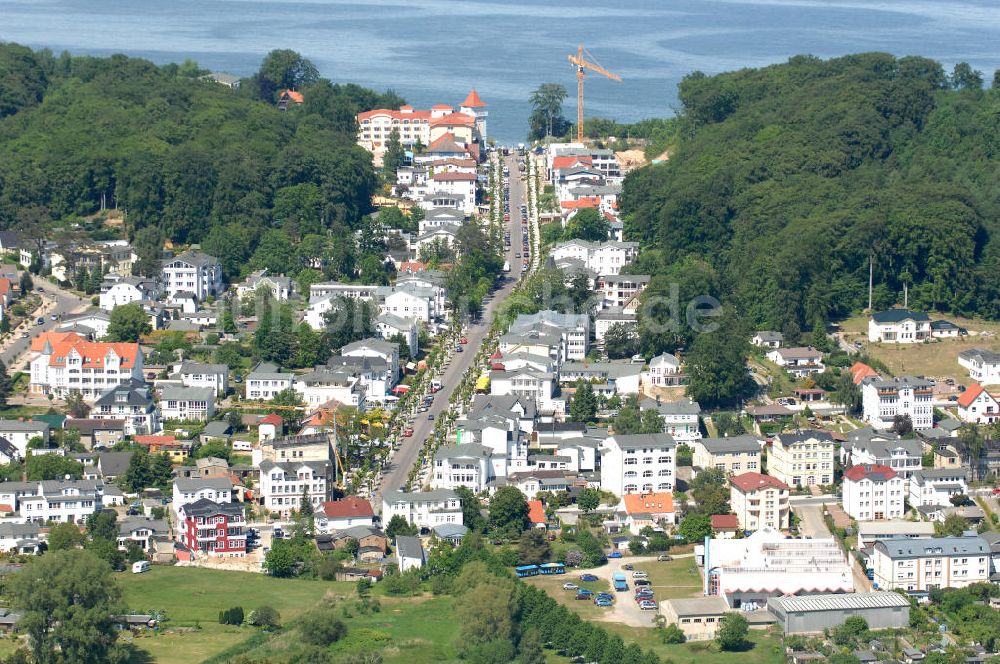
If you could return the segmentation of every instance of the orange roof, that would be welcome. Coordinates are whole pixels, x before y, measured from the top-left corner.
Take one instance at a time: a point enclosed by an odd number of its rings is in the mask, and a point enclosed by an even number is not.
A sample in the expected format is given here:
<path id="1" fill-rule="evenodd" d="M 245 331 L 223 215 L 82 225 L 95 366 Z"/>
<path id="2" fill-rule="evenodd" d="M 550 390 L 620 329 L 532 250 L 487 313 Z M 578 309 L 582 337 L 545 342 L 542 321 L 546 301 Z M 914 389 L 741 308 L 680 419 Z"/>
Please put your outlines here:
<path id="1" fill-rule="evenodd" d="M 323 511 L 327 517 L 336 518 L 371 517 L 374 515 L 371 503 L 358 497 L 349 496 L 340 500 L 334 501 L 328 501 L 323 503 Z"/>
<path id="2" fill-rule="evenodd" d="M 861 362 L 857 362 L 851 366 L 849 370 L 853 377 L 854 384 L 858 385 L 867 377 L 877 377 L 878 375 L 876 371 L 866 364 Z"/>
<path id="3" fill-rule="evenodd" d="M 135 343 L 104 343 L 90 342 L 74 334 L 73 338 L 69 338 L 52 345 L 53 352 L 49 360 L 49 366 L 65 366 L 68 356 L 75 354 L 82 357 L 82 368 L 100 368 L 104 366 L 104 362 L 108 355 L 113 353 L 120 358 L 120 367 L 125 368 L 134 368 L 139 354 L 139 345 Z"/>
<path id="4" fill-rule="evenodd" d="M 529 510 L 528 516 L 531 523 L 536 524 L 542 524 L 546 523 L 545 510 L 542 501 L 538 500 L 529 500 L 527 502 Z"/>
<path id="5" fill-rule="evenodd" d="M 418 272 L 423 271 L 427 269 L 426 264 L 418 261 L 406 261 L 400 264 L 399 272 Z"/>
<path id="6" fill-rule="evenodd" d="M 576 200 L 564 201 L 560 202 L 561 207 L 567 209 L 573 209 L 596 208 L 600 207 L 600 197 L 594 196 L 596 197 L 584 197 Z"/>
<path id="7" fill-rule="evenodd" d="M 428 110 L 415 110 L 409 106 L 403 106 L 400 110 L 386 109 L 376 109 L 360 113 L 356 116 L 359 122 L 370 119 L 377 116 L 387 116 L 391 118 L 400 120 L 405 119 L 425 121 L 429 120 L 432 113 Z"/>
<path id="8" fill-rule="evenodd" d="M 451 110 L 452 108 L 450 105 L 446 104 L 438 104 L 431 107 L 432 110 Z"/>
<path id="9" fill-rule="evenodd" d="M 592 158 L 588 156 L 556 156 L 553 160 L 553 170 L 557 170 L 574 167 L 574 166 L 581 165 L 592 166 Z"/>
<path id="10" fill-rule="evenodd" d="M 475 160 L 471 159 L 449 158 L 436 160 L 430 165 L 435 168 L 447 166 L 452 166 L 464 168 L 475 168 L 477 164 Z"/>
<path id="11" fill-rule="evenodd" d="M 475 125 L 475 118 L 466 114 L 458 113 L 452 113 L 447 115 L 431 119 L 430 126 L 453 125 L 469 126 L 470 127 Z"/>
<path id="12" fill-rule="evenodd" d="M 657 514 L 674 512 L 673 495 L 671 492 L 660 492 L 658 493 L 632 494 L 625 494 L 624 499 L 625 509 L 627 514 L 648 513 Z"/>
<path id="13" fill-rule="evenodd" d="M 739 528 L 739 524 L 737 516 L 733 514 L 717 514 L 711 516 L 711 526 L 713 530 L 735 530 Z"/>
<path id="14" fill-rule="evenodd" d="M 177 444 L 178 442 L 175 436 L 171 435 L 136 435 L 133 440 L 138 444 L 145 446 L 168 446 Z"/>
<path id="15" fill-rule="evenodd" d="M 269 424 L 277 426 L 281 426 L 283 422 L 282 418 L 277 414 L 269 414 L 261 419 L 258 424 Z"/>
<path id="16" fill-rule="evenodd" d="M 7 295 L 11 291 L 12 287 L 12 283 L 9 278 L 3 277 L 5 278 L 0 278 L 0 296 Z"/>
<path id="17" fill-rule="evenodd" d="M 59 332 L 53 331 L 51 332 L 44 332 L 31 340 L 30 350 L 34 352 L 41 352 L 47 341 L 53 348 L 66 341 L 73 340 L 85 341 L 85 339 L 77 334 L 72 332 Z"/>
<path id="18" fill-rule="evenodd" d="M 297 91 L 291 90 L 284 90 L 281 94 L 281 98 L 287 98 L 294 102 L 299 104 L 304 103 L 304 97 L 302 93 Z"/>
<path id="19" fill-rule="evenodd" d="M 980 384 L 974 383 L 967 388 L 958 398 L 957 403 L 960 407 L 965 408 L 969 407 L 977 397 L 986 391 Z M 987 393 L 991 398 L 993 397 Z"/>
<path id="20" fill-rule="evenodd" d="M 465 107 L 472 108 L 485 107 L 487 104 L 481 100 L 475 88 L 473 88 L 467 96 L 460 106 Z"/>

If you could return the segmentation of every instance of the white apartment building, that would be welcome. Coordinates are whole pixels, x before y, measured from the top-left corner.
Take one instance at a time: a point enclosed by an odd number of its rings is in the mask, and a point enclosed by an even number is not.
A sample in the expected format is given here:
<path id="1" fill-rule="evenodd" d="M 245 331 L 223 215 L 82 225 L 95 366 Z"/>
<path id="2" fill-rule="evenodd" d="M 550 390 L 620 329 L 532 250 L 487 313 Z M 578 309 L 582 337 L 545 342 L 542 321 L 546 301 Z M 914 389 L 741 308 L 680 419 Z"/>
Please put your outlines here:
<path id="1" fill-rule="evenodd" d="M 881 590 L 927 591 L 939 588 L 956 588 L 990 581 L 991 547 L 980 535 L 969 534 L 958 537 L 907 537 L 877 540 L 873 546 L 872 562 L 876 587 Z"/>
<path id="2" fill-rule="evenodd" d="M 235 497 L 232 481 L 227 477 L 202 478 L 198 477 L 176 477 L 172 489 L 172 499 L 171 506 L 178 515 L 182 506 L 202 499 L 206 499 L 216 503 L 228 503 L 233 501 Z"/>
<path id="3" fill-rule="evenodd" d="M 342 297 L 348 299 L 367 301 L 371 301 L 375 299 L 377 290 L 379 289 L 379 285 L 356 284 L 333 282 L 319 282 L 311 285 L 309 295 L 310 301 L 330 297 Z"/>
<path id="4" fill-rule="evenodd" d="M 565 259 L 578 259 L 589 269 L 600 275 L 617 275 L 637 257 L 639 247 L 637 242 L 621 242 L 617 241 L 595 242 L 579 239 L 575 239 L 555 245 L 550 254 L 553 260 L 557 262 Z"/>
<path id="5" fill-rule="evenodd" d="M 961 421 L 977 424 L 991 424 L 1000 421 L 1000 402 L 979 384 L 972 384 L 958 397 L 957 406 L 958 417 Z"/>
<path id="6" fill-rule="evenodd" d="M 490 394 L 496 396 L 514 396 L 531 399 L 540 410 L 548 411 L 552 409 L 555 379 L 553 373 L 536 371 L 528 368 L 523 368 L 518 370 L 506 371 L 491 371 L 489 375 L 490 379 Z"/>
<path id="7" fill-rule="evenodd" d="M 300 509 L 303 496 L 307 496 L 310 503 L 315 511 L 320 511 L 324 502 L 330 500 L 330 487 L 332 468 L 329 461 L 299 461 L 281 462 L 265 461 L 259 464 L 260 480 L 258 491 L 260 504 L 270 512 L 278 514 L 283 518 L 289 518 L 292 512 Z"/>
<path id="8" fill-rule="evenodd" d="M 601 449 L 601 489 L 617 496 L 634 493 L 644 493 L 673 491 L 676 477 L 676 444 L 673 438 L 665 433 L 655 434 L 616 435 L 606 439 Z"/>
<path id="9" fill-rule="evenodd" d="M 761 467 L 761 442 L 753 436 L 745 434 L 736 436 L 719 438 L 704 438 L 692 442 L 693 454 L 693 465 L 698 468 L 705 469 L 717 469 L 729 474 L 737 475 L 749 471 L 758 472 Z"/>
<path id="10" fill-rule="evenodd" d="M 388 367 L 389 380 L 394 385 L 400 374 L 399 346 L 395 343 L 375 338 L 367 338 L 345 345 L 341 350 L 341 355 L 348 357 L 372 358 L 384 360 Z"/>
<path id="11" fill-rule="evenodd" d="M 901 518 L 905 513 L 904 501 L 906 494 L 904 479 L 889 466 L 867 465 L 855 465 L 844 472 L 842 492 L 842 504 L 845 512 L 857 521 L 885 520 Z"/>
<path id="12" fill-rule="evenodd" d="M 179 292 L 189 292 L 194 294 L 198 301 L 202 301 L 210 296 L 219 296 L 224 290 L 221 264 L 216 258 L 198 251 L 190 250 L 172 258 L 164 259 L 162 263 L 162 280 L 166 295 L 171 296 Z"/>
<path id="13" fill-rule="evenodd" d="M 475 494 L 483 492 L 491 481 L 498 477 L 498 470 L 506 476 L 505 460 L 498 458 L 495 465 L 493 449 L 477 443 L 464 443 L 456 446 L 444 445 L 435 453 L 431 481 L 431 486 L 435 489 L 455 489 L 461 486 L 468 488 Z"/>
<path id="14" fill-rule="evenodd" d="M 876 431 L 869 426 L 849 432 L 841 448 L 841 462 L 845 467 L 860 465 L 881 465 L 890 467 L 905 480 L 909 478 L 913 472 L 921 468 L 923 450 L 921 442 L 915 439 L 904 439 L 896 434 Z"/>
<path id="15" fill-rule="evenodd" d="M 282 372 L 276 364 L 263 362 L 258 364 L 246 378 L 246 388 L 245 395 L 248 400 L 260 400 L 267 401 L 271 400 L 279 393 L 285 390 L 292 389 L 294 374 Z"/>
<path id="16" fill-rule="evenodd" d="M 432 491 L 416 492 L 386 492 L 383 497 L 382 514 L 382 522 L 387 525 L 393 516 L 400 516 L 408 522 L 421 528 L 430 529 L 443 524 L 463 524 L 463 515 L 461 502 L 457 494 L 449 489 L 437 489 Z"/>
<path id="17" fill-rule="evenodd" d="M 904 376 L 890 379 L 866 378 L 861 383 L 862 390 L 863 420 L 878 430 L 891 429 L 896 415 L 909 415 L 914 430 L 927 429 L 933 427 L 933 381 L 911 376 Z"/>
<path id="18" fill-rule="evenodd" d="M 958 356 L 958 364 L 967 369 L 972 380 L 985 385 L 993 385 L 1000 384 L 1000 353 L 982 349 L 968 349 L 960 352 Z"/>
<path id="19" fill-rule="evenodd" d="M 180 376 L 181 382 L 184 387 L 210 388 L 218 394 L 223 396 L 227 393 L 229 368 L 223 364 L 208 364 L 188 361 L 184 361 L 175 367 L 174 372 Z"/>
<path id="20" fill-rule="evenodd" d="M 96 419 L 123 421 L 123 434 L 129 436 L 153 434 L 161 429 L 160 415 L 150 389 L 144 382 L 133 379 L 125 383 L 110 388 L 95 400 L 91 416 Z"/>
<path id="21" fill-rule="evenodd" d="M 563 362 L 572 360 L 581 361 L 585 359 L 589 351 L 590 327 L 590 317 L 586 314 L 564 314 L 549 310 L 544 310 L 534 314 L 520 314 L 509 329 L 509 334 L 523 334 L 531 330 L 547 331 L 559 333 L 562 343 L 562 349 L 559 360 Z"/>
<path id="22" fill-rule="evenodd" d="M 702 435 L 700 430 L 699 421 L 701 411 L 700 404 L 689 399 L 670 402 L 655 401 L 651 399 L 644 399 L 639 403 L 642 410 L 652 409 L 657 411 L 664 421 L 664 432 L 670 435 L 678 444 L 683 443 L 692 446 L 694 442 L 701 439 Z"/>
<path id="23" fill-rule="evenodd" d="M 606 307 L 597 312 L 594 322 L 595 339 L 599 344 L 604 343 L 606 336 L 612 327 L 619 324 L 637 334 L 638 330 L 638 317 L 636 313 L 624 310 L 620 307 Z"/>
<path id="24" fill-rule="evenodd" d="M 214 416 L 216 391 L 209 387 L 180 387 L 171 385 L 163 387 L 160 394 L 160 406 L 161 414 L 164 419 L 170 419 L 194 421 L 208 421 Z"/>
<path id="25" fill-rule="evenodd" d="M 613 275 L 602 275 L 597 278 L 596 289 L 602 300 L 601 308 L 614 307 L 623 307 L 633 297 L 641 293 L 648 286 L 651 279 L 650 275 L 628 275 L 617 274 Z"/>
<path id="26" fill-rule="evenodd" d="M 330 369 L 322 365 L 307 373 L 297 376 L 293 384 L 293 389 L 299 393 L 304 403 L 310 407 L 317 407 L 331 401 L 364 409 L 366 398 L 365 386 L 358 377 L 346 371 Z"/>
<path id="27" fill-rule="evenodd" d="M 275 300 L 282 301 L 286 300 L 290 297 L 292 290 L 292 279 L 282 275 L 269 275 L 265 269 L 250 274 L 243 283 L 237 285 L 236 290 L 237 297 L 241 299 L 254 294 L 265 288 Z"/>
<path id="28" fill-rule="evenodd" d="M 649 371 L 650 381 L 653 386 L 663 387 L 680 385 L 682 376 L 680 359 L 673 355 L 668 353 L 664 353 L 651 359 L 649 363 Z"/>
<path id="29" fill-rule="evenodd" d="M 891 309 L 886 311 L 873 313 L 869 321 L 868 330 L 868 341 L 873 342 L 896 343 L 917 343 L 932 338 L 931 322 L 927 314 L 922 312 L 914 312 L 907 309 Z"/>
<path id="30" fill-rule="evenodd" d="M 103 484 L 94 480 L 51 480 L 36 483 L 33 494 L 22 495 L 17 502 L 17 507 L 24 521 L 33 523 L 64 522 L 83 524 L 88 516 L 101 509 Z"/>
<path id="31" fill-rule="evenodd" d="M 777 530 L 786 530 L 790 524 L 789 487 L 776 478 L 756 472 L 747 472 L 730 477 L 730 503 L 732 511 L 736 514 L 741 530 L 755 531 L 766 528 Z"/>
<path id="32" fill-rule="evenodd" d="M 99 298 L 99 305 L 101 309 L 109 312 L 116 307 L 142 300 L 157 300 L 159 293 L 159 289 L 153 280 L 141 277 L 128 276 L 130 277 L 116 277 L 106 278 L 102 285 L 101 294 Z"/>
<path id="33" fill-rule="evenodd" d="M 407 318 L 388 313 L 384 313 L 377 318 L 375 323 L 377 331 L 382 338 L 388 341 L 397 335 L 402 335 L 406 342 L 411 357 L 416 357 L 419 351 L 419 322 L 414 318 Z"/>
<path id="34" fill-rule="evenodd" d="M 384 404 L 390 388 L 396 384 L 396 376 L 390 376 L 388 365 L 382 358 L 376 357 L 350 356 L 333 355 L 327 361 L 326 367 L 336 371 L 342 371 L 356 377 L 364 391 L 366 402 Z"/>
<path id="35" fill-rule="evenodd" d="M 795 432 L 784 432 L 775 437 L 768 458 L 768 473 L 788 485 L 796 487 L 833 484 L 834 471 L 834 456 L 837 444 L 828 432 L 819 430 L 803 430 Z"/>
<path id="36" fill-rule="evenodd" d="M 35 394 L 52 394 L 63 399 L 72 392 L 79 392 L 85 401 L 91 402 L 110 388 L 133 379 L 143 381 L 143 356 L 137 343 L 97 343 L 88 341 L 74 333 L 43 333 L 32 342 L 32 351 L 41 343 L 40 351 L 30 353 L 30 391 Z"/>
<path id="37" fill-rule="evenodd" d="M 381 314 L 392 314 L 404 318 L 414 318 L 428 325 L 434 320 L 444 316 L 444 312 L 437 307 L 438 299 L 435 289 L 408 284 L 398 284 L 393 287 L 383 287 L 380 291 L 381 301 L 379 306 Z"/>
<path id="38" fill-rule="evenodd" d="M 968 491 L 967 478 L 967 470 L 963 468 L 936 468 L 918 470 L 913 473 L 909 481 L 909 501 L 910 507 L 915 508 L 930 506 L 951 506 L 951 497 L 955 495 L 966 495 Z"/>
<path id="39" fill-rule="evenodd" d="M 743 608 L 748 605 L 764 606 L 769 597 L 827 592 L 838 593 L 854 591 L 852 571 L 843 551 L 834 538 L 788 539 L 780 531 L 765 527 L 742 539 L 729 539 L 715 538 L 707 540 L 704 551 L 705 567 L 705 594 L 724 597 L 731 608 Z"/>

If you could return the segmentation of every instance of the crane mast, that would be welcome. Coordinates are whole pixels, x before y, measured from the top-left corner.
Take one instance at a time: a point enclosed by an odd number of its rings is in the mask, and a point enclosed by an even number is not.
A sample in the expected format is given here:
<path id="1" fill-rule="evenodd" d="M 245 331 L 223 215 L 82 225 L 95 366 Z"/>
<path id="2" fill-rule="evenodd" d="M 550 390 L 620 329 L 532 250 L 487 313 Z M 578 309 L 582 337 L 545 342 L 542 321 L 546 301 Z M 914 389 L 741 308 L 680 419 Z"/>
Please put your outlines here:
<path id="1" fill-rule="evenodd" d="M 590 61 L 586 59 L 584 46 L 580 44 L 576 55 L 569 55 L 567 60 L 576 66 L 578 100 L 577 107 L 577 141 L 582 143 L 584 135 L 584 84 L 585 74 L 587 69 L 603 75 L 611 80 L 622 81 L 621 76 L 609 71 L 595 62 Z M 594 59 L 590 53 L 586 52 L 590 58 Z"/>

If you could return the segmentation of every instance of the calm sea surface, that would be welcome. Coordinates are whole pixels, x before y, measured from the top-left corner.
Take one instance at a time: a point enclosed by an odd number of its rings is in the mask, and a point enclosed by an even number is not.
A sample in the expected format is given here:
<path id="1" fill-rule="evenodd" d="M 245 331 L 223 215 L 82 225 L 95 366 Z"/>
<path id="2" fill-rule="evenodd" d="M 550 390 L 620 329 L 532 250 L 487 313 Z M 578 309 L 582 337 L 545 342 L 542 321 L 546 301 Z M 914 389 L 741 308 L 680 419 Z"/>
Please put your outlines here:
<path id="1" fill-rule="evenodd" d="M 670 115 L 677 105 L 676 84 L 685 73 L 698 69 L 710 73 L 780 62 L 800 52 L 825 57 L 870 50 L 922 55 L 941 60 L 948 68 L 963 60 L 984 71 L 988 81 L 1000 63 L 1000 0 L 537 0 L 269 0 L 0 0 L 0 40 L 98 55 L 123 52 L 162 63 L 193 58 L 209 69 L 245 75 L 255 71 L 264 53 L 274 48 L 293 48 L 313 60 L 327 78 L 379 88 L 394 88 L 413 104 L 458 103 L 473 86 L 490 106 L 490 134 L 505 142 L 524 140 L 529 92 L 542 82 L 561 82 L 571 91 L 564 113 L 575 116 L 575 73 L 565 57 L 582 41 L 603 66 L 624 76 L 620 84 L 592 75 L 587 78 L 587 113 L 627 121 Z"/>

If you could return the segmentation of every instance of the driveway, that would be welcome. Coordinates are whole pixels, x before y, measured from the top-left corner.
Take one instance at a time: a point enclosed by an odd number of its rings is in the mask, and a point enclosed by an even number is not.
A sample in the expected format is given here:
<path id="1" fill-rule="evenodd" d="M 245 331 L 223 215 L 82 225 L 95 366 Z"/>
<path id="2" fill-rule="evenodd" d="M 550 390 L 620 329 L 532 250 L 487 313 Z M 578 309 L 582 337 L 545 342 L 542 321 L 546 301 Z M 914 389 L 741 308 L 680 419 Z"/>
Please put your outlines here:
<path id="1" fill-rule="evenodd" d="M 644 570 L 648 572 L 654 566 L 660 564 L 656 556 L 629 556 L 618 559 L 609 559 L 608 565 L 594 570 L 584 570 L 608 582 L 609 587 L 613 588 L 613 575 L 617 572 L 623 572 L 628 579 L 629 590 L 622 592 L 611 591 L 615 596 L 615 603 L 603 615 L 602 620 L 638 627 L 652 627 L 659 610 L 642 610 L 634 599 L 635 588 L 632 577 L 632 571 L 623 569 L 625 564 L 631 564 L 635 570 Z M 654 584 L 652 587 L 655 592 L 654 600 L 658 603 L 666 598 L 661 596 L 663 587 Z M 673 555 L 673 559 L 692 558 L 694 553 Z"/>
<path id="2" fill-rule="evenodd" d="M 822 496 L 794 497 L 790 500 L 792 508 L 800 518 L 799 530 L 802 536 L 815 539 L 826 538 L 833 538 L 832 534 L 827 527 L 823 517 L 823 504 L 828 503 L 832 505 L 837 503 L 837 497 L 829 495 Z M 863 572 L 858 564 L 852 564 L 851 567 L 855 592 L 872 592 L 871 583 Z"/>

